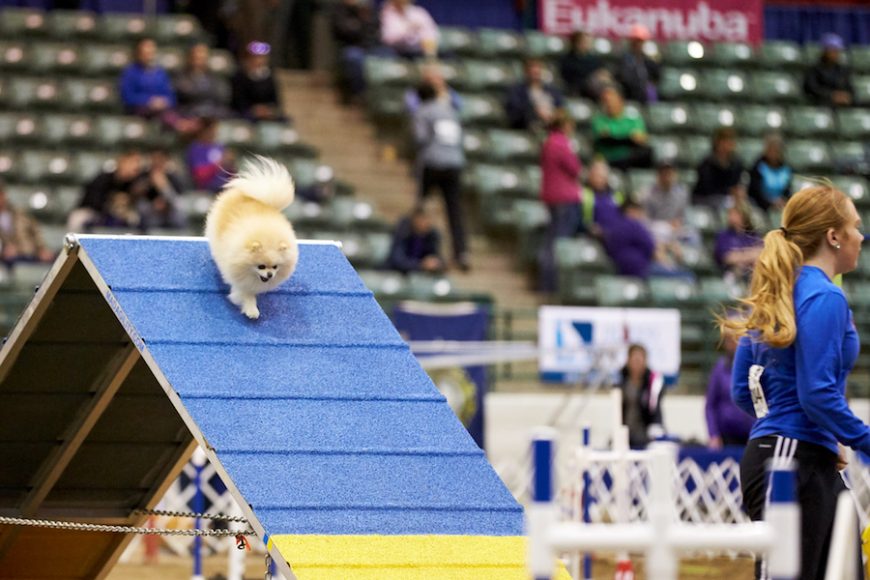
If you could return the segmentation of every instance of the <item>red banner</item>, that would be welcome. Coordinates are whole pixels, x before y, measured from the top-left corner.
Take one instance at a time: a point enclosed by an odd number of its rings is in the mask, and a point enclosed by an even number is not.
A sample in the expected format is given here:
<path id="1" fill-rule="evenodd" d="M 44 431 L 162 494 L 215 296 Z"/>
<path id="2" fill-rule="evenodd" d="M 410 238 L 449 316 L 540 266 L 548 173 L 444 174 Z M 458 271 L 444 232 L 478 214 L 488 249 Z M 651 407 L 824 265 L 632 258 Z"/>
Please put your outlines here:
<path id="1" fill-rule="evenodd" d="M 760 43 L 763 38 L 763 0 L 623 0 L 540 0 L 540 27 L 546 33 L 565 35 L 577 30 L 585 30 L 594 36 L 621 38 L 628 36 L 631 27 L 639 24 L 647 27 L 655 40 L 692 40 Z"/>

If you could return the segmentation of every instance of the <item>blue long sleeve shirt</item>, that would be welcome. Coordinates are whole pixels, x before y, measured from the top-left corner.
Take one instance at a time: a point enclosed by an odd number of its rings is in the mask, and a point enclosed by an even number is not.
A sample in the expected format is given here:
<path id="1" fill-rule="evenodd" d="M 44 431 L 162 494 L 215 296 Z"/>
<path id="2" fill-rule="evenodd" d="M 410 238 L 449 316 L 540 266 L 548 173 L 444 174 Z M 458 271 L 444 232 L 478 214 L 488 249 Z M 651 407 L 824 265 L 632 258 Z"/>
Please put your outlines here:
<path id="1" fill-rule="evenodd" d="M 846 379 L 859 354 L 860 344 L 851 313 L 842 290 L 830 281 L 821 269 L 811 266 L 803 266 L 795 284 L 794 300 L 797 328 L 797 338 L 788 348 L 776 349 L 745 336 L 741 339 L 736 352 L 732 380 L 732 398 L 739 407 L 754 415 L 748 384 L 748 373 L 751 365 L 758 364 L 764 367 L 761 383 L 769 409 L 768 415 L 758 420 L 752 430 L 750 439 L 771 435 L 780 435 L 823 446 L 837 454 L 837 441 L 870 454 L 870 428 L 850 410 L 845 397 Z"/>
<path id="2" fill-rule="evenodd" d="M 176 97 L 169 77 L 165 69 L 158 66 L 150 67 L 144 67 L 138 63 L 132 63 L 123 70 L 120 79 L 120 90 L 122 101 L 126 107 L 138 107 L 145 106 L 152 97 L 163 97 L 167 99 L 171 108 L 176 106 Z"/>

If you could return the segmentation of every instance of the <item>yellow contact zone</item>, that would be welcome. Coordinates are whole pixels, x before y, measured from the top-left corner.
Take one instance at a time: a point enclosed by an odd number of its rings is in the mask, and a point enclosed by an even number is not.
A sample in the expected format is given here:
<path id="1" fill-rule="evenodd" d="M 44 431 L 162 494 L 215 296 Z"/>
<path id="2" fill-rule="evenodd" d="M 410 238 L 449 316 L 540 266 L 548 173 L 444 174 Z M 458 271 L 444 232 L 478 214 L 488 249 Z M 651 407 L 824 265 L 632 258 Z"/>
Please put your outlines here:
<path id="1" fill-rule="evenodd" d="M 514 537 L 422 535 L 416 536 L 376 536 L 276 535 L 270 537 L 270 545 L 274 546 L 290 566 L 298 580 L 469 580 L 528 580 L 529 576 L 526 567 L 526 537 Z M 571 580 L 563 565 L 559 564 L 558 580 Z"/>

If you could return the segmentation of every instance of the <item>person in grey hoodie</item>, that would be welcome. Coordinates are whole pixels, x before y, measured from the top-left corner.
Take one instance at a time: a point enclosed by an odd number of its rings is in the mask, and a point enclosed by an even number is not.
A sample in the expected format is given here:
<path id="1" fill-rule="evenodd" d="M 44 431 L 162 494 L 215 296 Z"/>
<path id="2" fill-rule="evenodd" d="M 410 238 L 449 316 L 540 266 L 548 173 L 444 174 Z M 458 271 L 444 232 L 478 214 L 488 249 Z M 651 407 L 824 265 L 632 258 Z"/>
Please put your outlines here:
<path id="1" fill-rule="evenodd" d="M 433 188 L 439 189 L 444 199 L 452 240 L 453 257 L 457 265 L 466 272 L 470 268 L 460 195 L 462 169 L 465 164 L 463 145 L 463 133 L 459 118 L 459 113 L 449 103 L 437 98 L 437 91 L 431 84 L 425 83 L 418 88 L 420 105 L 413 115 L 413 131 L 417 149 L 417 161 L 420 178 L 419 203 L 423 202 Z"/>

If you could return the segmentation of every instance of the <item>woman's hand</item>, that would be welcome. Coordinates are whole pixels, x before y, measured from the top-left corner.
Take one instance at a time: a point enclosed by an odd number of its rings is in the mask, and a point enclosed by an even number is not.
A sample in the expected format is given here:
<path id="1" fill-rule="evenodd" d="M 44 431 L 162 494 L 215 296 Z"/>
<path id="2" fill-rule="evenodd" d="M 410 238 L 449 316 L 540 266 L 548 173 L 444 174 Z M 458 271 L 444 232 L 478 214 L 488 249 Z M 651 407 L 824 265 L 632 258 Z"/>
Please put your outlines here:
<path id="1" fill-rule="evenodd" d="M 838 444 L 837 470 L 842 472 L 848 465 L 848 461 L 846 457 L 846 449 L 842 444 Z"/>

